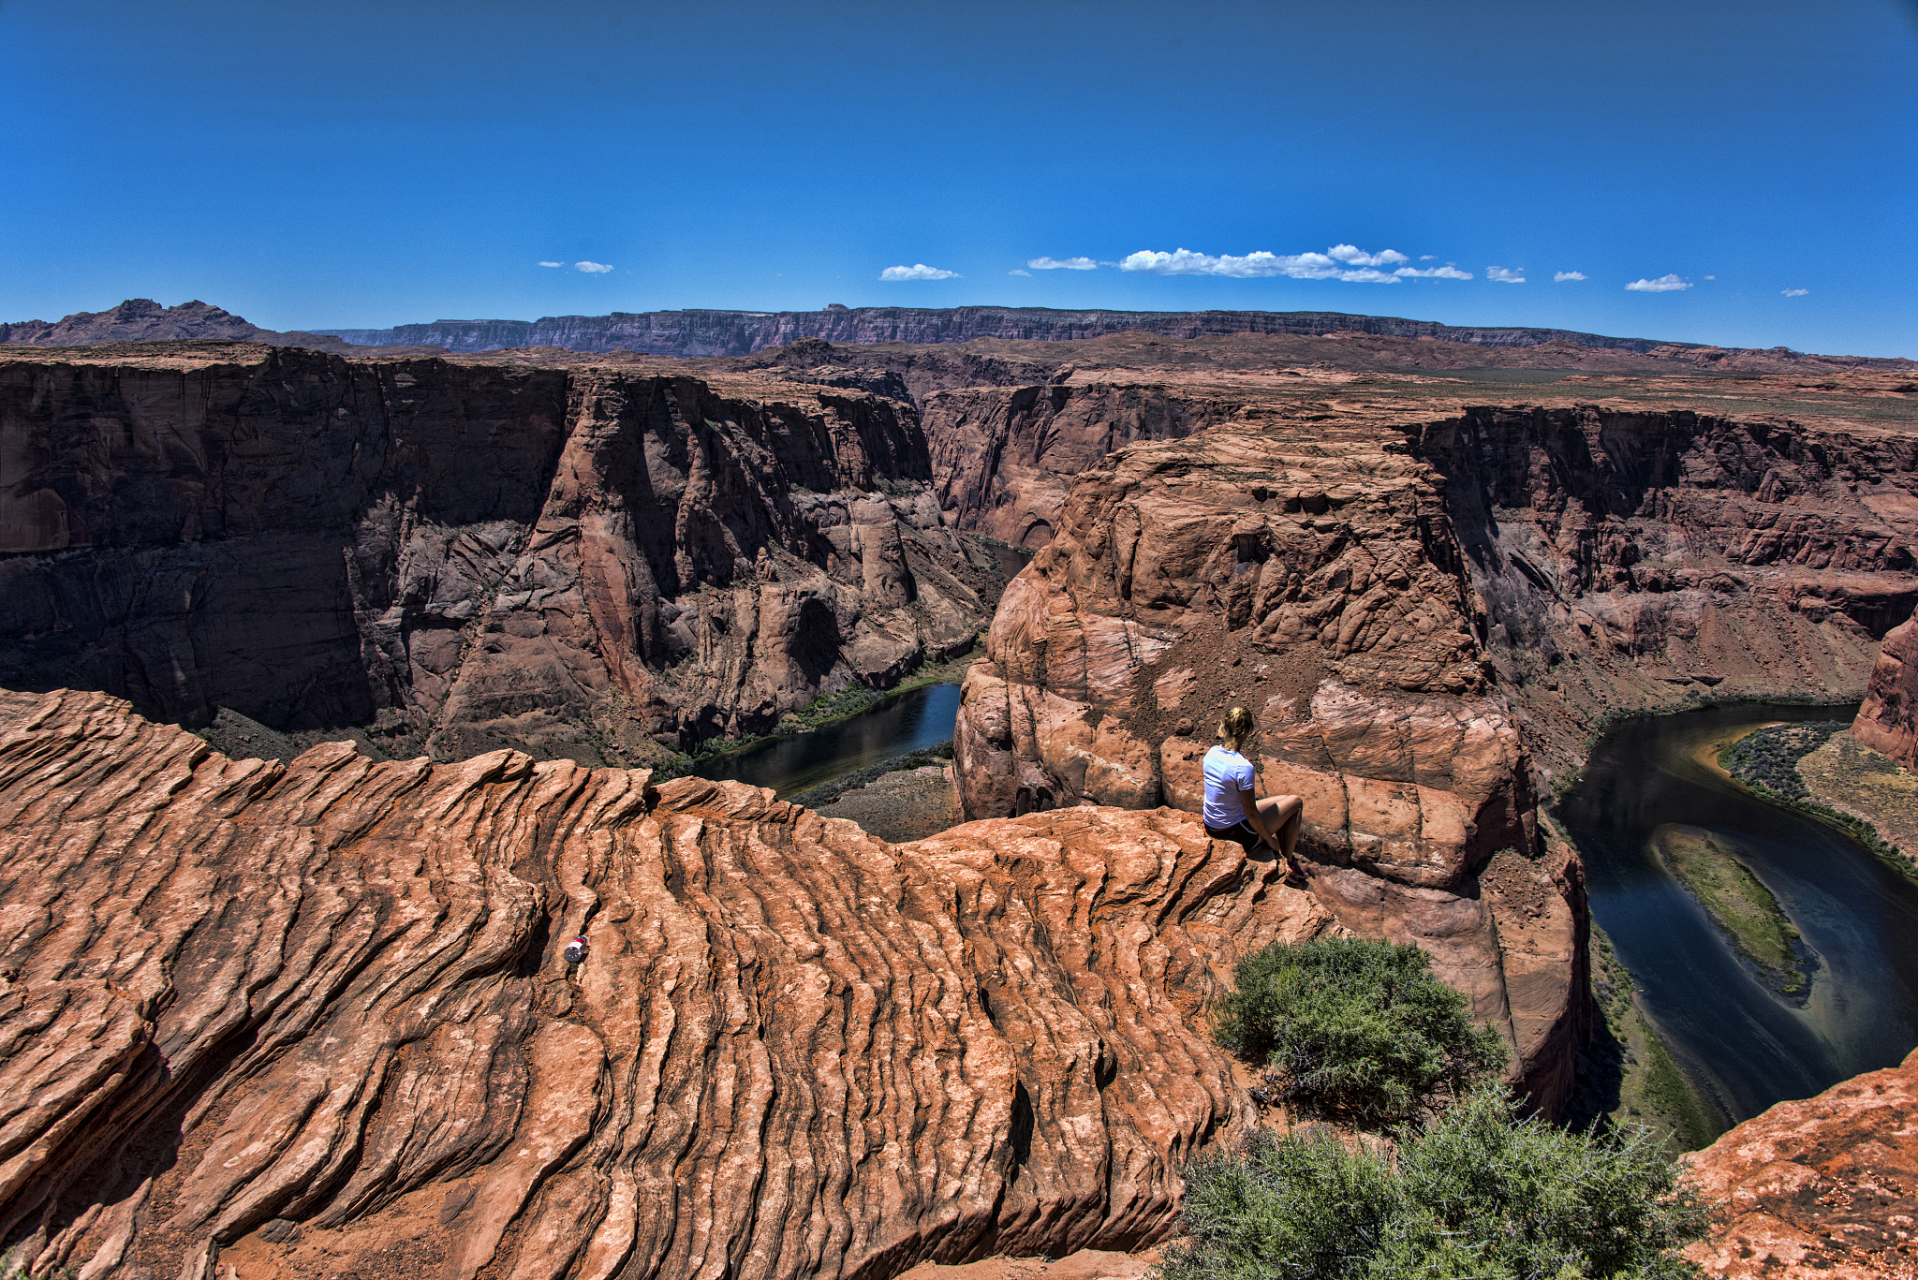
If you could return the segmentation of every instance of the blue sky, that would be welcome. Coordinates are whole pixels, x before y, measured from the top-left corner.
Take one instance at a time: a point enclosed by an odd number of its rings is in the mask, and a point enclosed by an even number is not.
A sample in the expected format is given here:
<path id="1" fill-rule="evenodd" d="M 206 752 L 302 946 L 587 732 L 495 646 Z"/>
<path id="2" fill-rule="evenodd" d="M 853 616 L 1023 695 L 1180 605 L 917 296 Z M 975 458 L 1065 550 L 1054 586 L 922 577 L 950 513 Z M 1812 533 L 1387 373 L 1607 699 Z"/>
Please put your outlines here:
<path id="1" fill-rule="evenodd" d="M 1918 354 L 1918 0 L 1365 3 L 780 3 L 175 3 L 168 0 L 0 0 L 0 320 L 49 319 L 143 295 L 171 304 L 200 297 L 273 328 L 381 326 L 412 321 L 700 307 L 765 310 L 870 305 L 1325 310 L 1871 355 Z M 1091 269 L 1031 267 L 1078 258 Z"/>

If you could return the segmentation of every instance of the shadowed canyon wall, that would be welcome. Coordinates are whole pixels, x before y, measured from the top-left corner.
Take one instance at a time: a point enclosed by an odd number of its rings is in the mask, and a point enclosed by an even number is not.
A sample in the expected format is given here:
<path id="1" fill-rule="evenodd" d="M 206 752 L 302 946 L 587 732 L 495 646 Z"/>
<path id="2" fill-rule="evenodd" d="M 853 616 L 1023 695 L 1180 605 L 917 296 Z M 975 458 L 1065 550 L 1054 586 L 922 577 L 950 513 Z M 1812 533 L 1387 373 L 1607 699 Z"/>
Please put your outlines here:
<path id="1" fill-rule="evenodd" d="M 22 689 L 95 688 L 125 696 L 154 718 L 204 724 L 218 705 L 283 728 L 374 725 L 398 753 L 457 757 L 503 745 L 590 761 L 641 762 L 715 733 L 765 730 L 786 713 L 854 682 L 885 685 L 923 659 L 962 650 L 988 619 L 1002 579 L 989 553 L 954 534 L 933 499 L 925 440 L 908 406 L 879 395 L 759 381 L 726 384 L 641 372 L 462 366 L 437 361 L 355 362 L 293 349 L 245 347 L 108 360 L 14 359 L 0 363 L 0 634 L 0 684 Z"/>
<path id="2" fill-rule="evenodd" d="M 653 789 L 646 774 L 496 752 L 456 764 L 375 762 L 328 743 L 287 764 L 220 757 L 194 735 L 146 722 L 105 694 L 0 695 L 0 1240 L 35 1270 L 70 1265 L 83 1280 L 390 1274 L 469 1277 L 888 1277 L 918 1262 L 1144 1246 L 1174 1229 L 1181 1161 L 1253 1121 L 1252 1107 L 1202 1014 L 1238 956 L 1274 940 L 1312 937 L 1331 922 L 1319 903 L 1182 814 L 1086 808 L 977 823 L 898 847 L 740 784 L 681 779 Z M 575 975 L 557 954 L 580 931 L 593 949 Z"/>

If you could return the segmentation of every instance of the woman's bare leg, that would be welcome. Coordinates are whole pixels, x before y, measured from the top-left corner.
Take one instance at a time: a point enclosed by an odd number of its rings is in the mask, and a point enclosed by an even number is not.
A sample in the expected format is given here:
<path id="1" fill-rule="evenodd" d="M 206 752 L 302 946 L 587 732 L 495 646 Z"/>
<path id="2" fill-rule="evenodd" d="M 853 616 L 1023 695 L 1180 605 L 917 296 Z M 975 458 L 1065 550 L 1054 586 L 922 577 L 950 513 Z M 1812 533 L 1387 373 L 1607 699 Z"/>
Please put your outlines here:
<path id="1" fill-rule="evenodd" d="M 1291 795 L 1278 795 L 1260 799 L 1257 804 L 1267 829 L 1277 833 L 1283 855 L 1291 862 L 1295 851 L 1302 823 L 1303 802 L 1300 797 Z"/>

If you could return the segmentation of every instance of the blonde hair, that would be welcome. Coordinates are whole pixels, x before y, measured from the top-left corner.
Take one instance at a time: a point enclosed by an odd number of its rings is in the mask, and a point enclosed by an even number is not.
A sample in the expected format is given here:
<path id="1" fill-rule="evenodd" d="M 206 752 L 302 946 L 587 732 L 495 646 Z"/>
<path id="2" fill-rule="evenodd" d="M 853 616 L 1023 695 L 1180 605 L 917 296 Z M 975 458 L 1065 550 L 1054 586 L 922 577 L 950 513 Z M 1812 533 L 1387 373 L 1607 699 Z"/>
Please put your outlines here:
<path id="1" fill-rule="evenodd" d="M 1217 736 L 1228 750 L 1238 752 L 1242 741 L 1256 731 L 1256 723 L 1251 713 L 1243 706 L 1234 706 L 1227 711 L 1217 730 Z"/>

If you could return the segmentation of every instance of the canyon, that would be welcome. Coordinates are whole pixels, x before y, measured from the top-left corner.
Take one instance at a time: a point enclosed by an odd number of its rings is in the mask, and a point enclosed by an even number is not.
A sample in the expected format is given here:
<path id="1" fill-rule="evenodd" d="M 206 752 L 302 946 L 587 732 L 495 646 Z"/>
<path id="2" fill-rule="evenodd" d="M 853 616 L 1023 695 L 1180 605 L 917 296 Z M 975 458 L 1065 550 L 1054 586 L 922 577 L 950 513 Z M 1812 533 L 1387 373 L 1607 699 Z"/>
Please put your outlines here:
<path id="1" fill-rule="evenodd" d="M 8 458 L 0 523 L 0 588 L 11 605 L 0 625 L 0 683 L 17 689 L 93 688 L 127 697 L 149 717 L 203 727 L 223 707 L 280 730 L 355 727 L 385 754 L 458 758 L 503 746 L 594 763 L 652 763 L 715 734 L 760 733 L 814 700 L 857 683 L 887 685 L 923 660 L 965 650 L 988 619 L 1005 575 L 989 550 L 955 532 L 933 498 L 926 444 L 915 416 L 901 402 L 854 390 L 687 378 L 669 372 L 542 370 L 399 361 L 372 365 L 288 347 L 175 344 L 124 357 L 96 347 L 51 358 L 0 358 L 0 435 Z"/>
<path id="2" fill-rule="evenodd" d="M 1239 954 L 1331 930 L 1417 942 L 1508 1044 L 1511 1080 L 1547 1115 L 1565 1108 L 1589 1018 L 1582 868 L 1537 807 L 1610 716 L 1728 696 L 1858 696 L 1918 599 L 1918 364 L 1550 336 L 1502 347 L 1352 326 L 1335 330 L 855 344 L 817 339 L 692 359 L 561 347 L 435 355 L 231 339 L 0 349 L 0 707 L 0 1080 L 0 1239 L 84 1275 L 305 1275 L 322 1266 L 471 1275 L 893 1275 L 920 1261 L 1147 1245 L 1175 1229 L 1180 1160 L 1257 1120 L 1202 1016 Z M 970 651 L 953 770 L 966 823 L 898 846 L 739 785 L 657 778 L 697 746 L 768 731 L 816 699 Z M 1197 825 L 1197 759 L 1231 701 L 1258 712 L 1266 786 L 1306 797 L 1302 890 Z M 232 715 L 261 729 L 350 739 L 252 760 L 219 730 Z M 556 955 L 581 930 L 593 953 L 571 976 Z"/>

